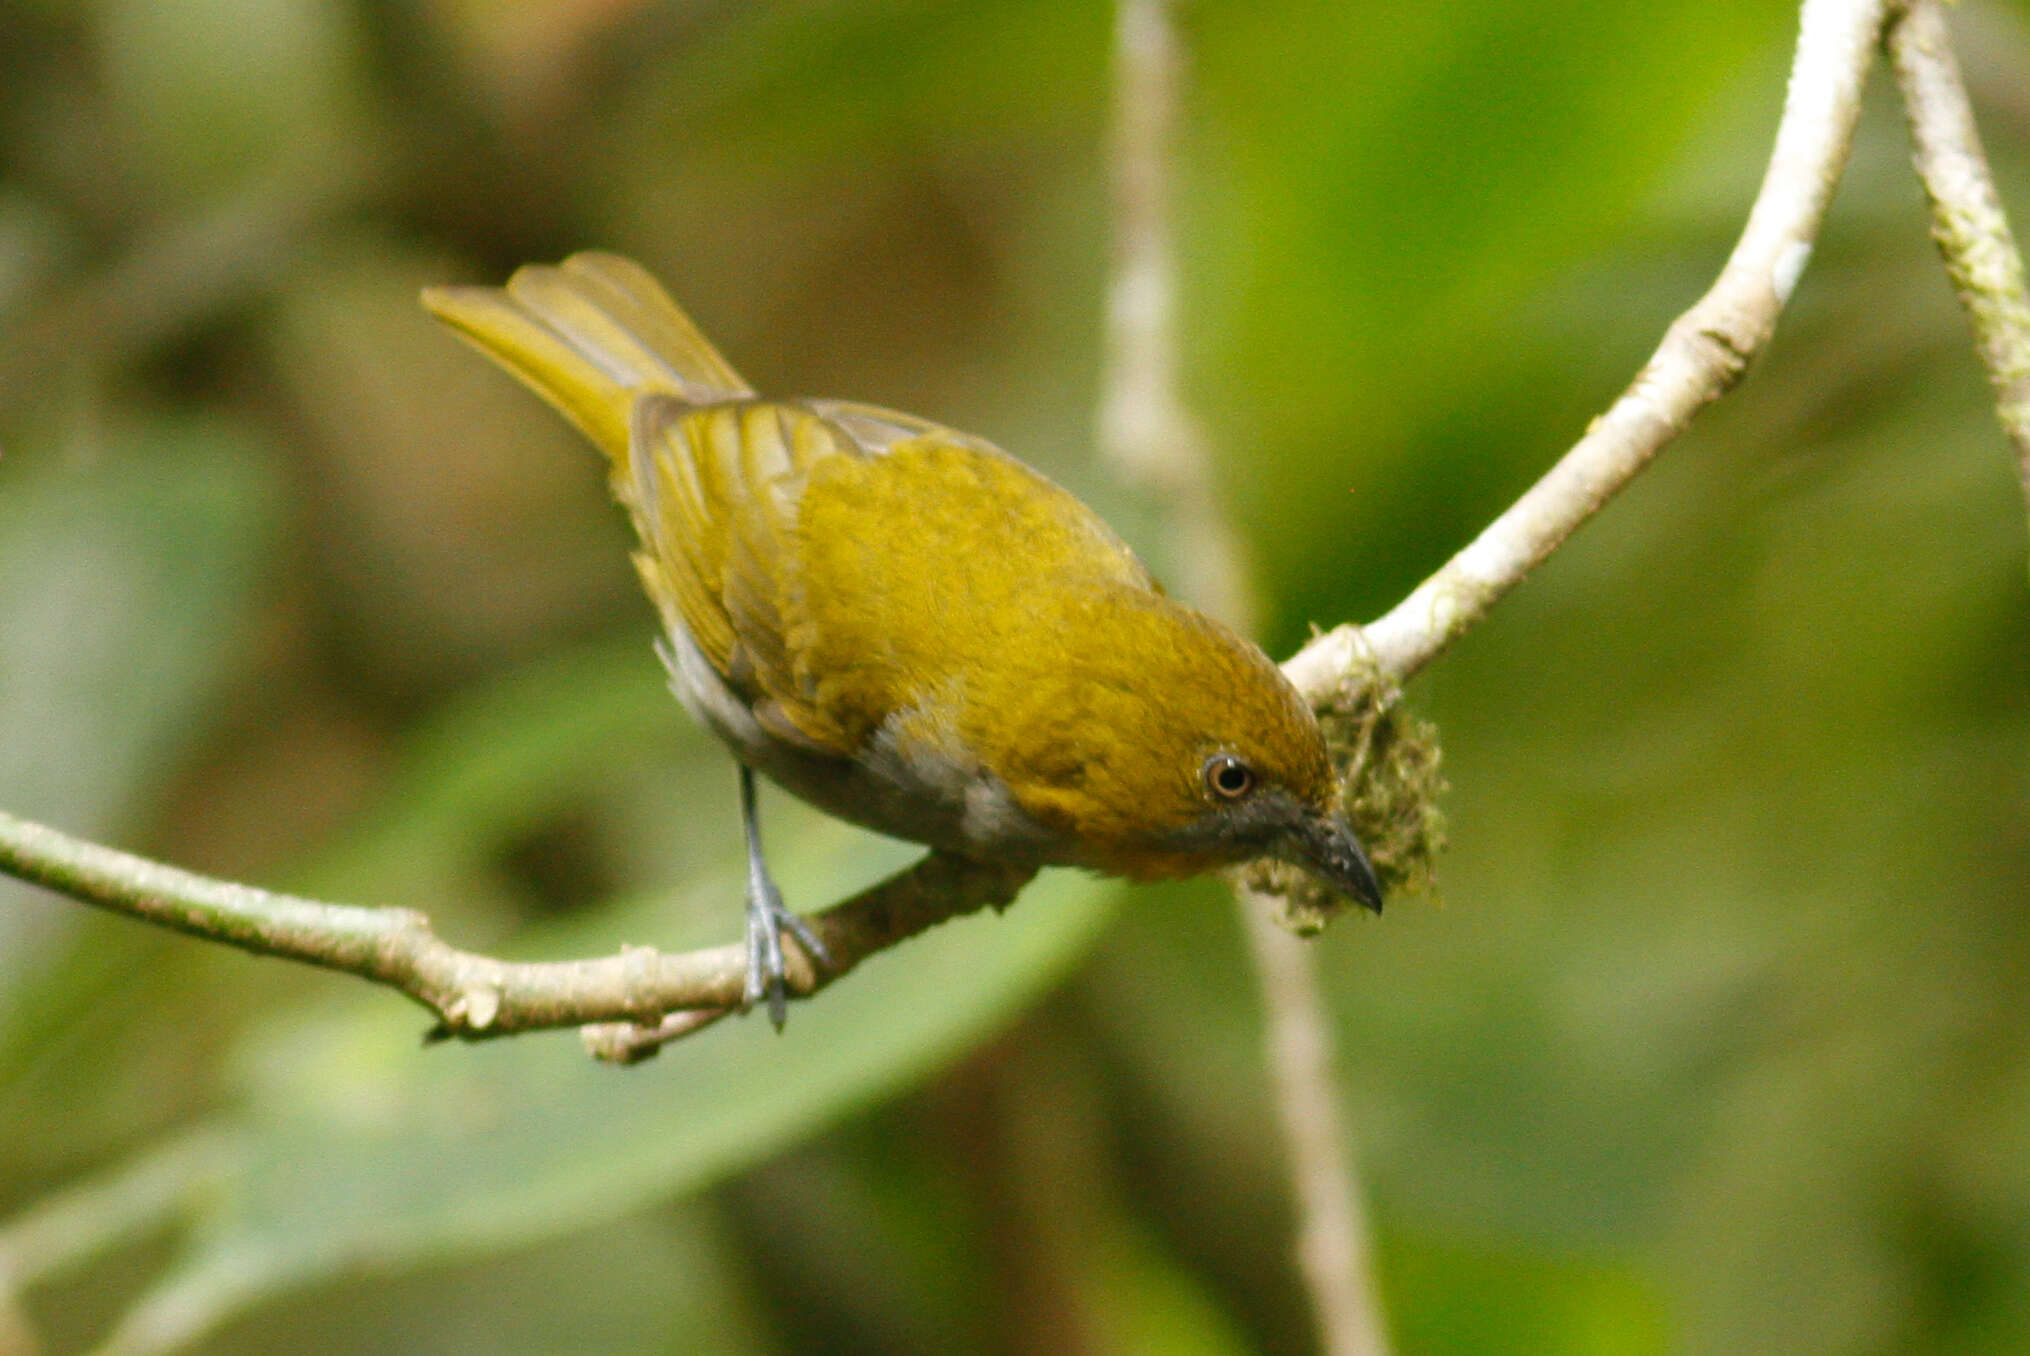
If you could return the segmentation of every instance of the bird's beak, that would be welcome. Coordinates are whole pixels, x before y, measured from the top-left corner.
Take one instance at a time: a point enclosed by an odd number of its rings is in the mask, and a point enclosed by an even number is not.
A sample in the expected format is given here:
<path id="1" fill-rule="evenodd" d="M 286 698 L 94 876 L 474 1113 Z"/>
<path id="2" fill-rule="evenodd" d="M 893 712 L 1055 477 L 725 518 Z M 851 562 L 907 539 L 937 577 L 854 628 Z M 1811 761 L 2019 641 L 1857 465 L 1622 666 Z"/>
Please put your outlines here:
<path id="1" fill-rule="evenodd" d="M 1327 883 L 1378 914 L 1383 908 L 1382 891 L 1369 860 L 1352 830 L 1343 819 L 1333 815 L 1306 814 L 1289 842 L 1291 860 L 1315 873 Z"/>

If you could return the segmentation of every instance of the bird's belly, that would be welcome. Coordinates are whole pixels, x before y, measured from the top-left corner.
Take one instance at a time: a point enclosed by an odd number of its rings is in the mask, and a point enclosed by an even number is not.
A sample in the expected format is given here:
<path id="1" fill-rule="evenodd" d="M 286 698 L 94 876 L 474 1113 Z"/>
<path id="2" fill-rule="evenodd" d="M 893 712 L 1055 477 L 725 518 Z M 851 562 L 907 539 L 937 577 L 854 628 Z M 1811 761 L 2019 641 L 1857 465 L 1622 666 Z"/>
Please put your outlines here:
<path id="1" fill-rule="evenodd" d="M 990 773 L 912 758 L 896 741 L 878 736 L 864 759 L 837 758 L 775 735 L 759 723 L 746 703 L 730 688 L 690 638 L 679 631 L 661 651 L 674 693 L 692 716 L 726 743 L 741 761 L 828 814 L 882 834 L 984 860 L 1035 865 L 1071 862 L 1068 846 L 1017 805 L 1004 784 Z"/>

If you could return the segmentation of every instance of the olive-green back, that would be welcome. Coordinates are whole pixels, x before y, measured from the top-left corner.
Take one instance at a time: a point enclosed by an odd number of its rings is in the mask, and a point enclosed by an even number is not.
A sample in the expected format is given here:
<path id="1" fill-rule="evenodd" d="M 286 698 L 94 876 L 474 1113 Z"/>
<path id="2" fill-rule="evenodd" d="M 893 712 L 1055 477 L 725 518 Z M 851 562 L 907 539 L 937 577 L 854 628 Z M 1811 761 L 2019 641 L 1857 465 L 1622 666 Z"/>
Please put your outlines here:
<path id="1" fill-rule="evenodd" d="M 918 703 L 926 691 L 967 684 L 1001 669 L 1010 644 L 1040 645 L 1085 601 L 1124 593 L 1157 596 L 1144 568 L 1104 524 L 1072 496 L 988 444 L 909 416 L 841 402 L 739 402 L 691 410 L 669 401 L 640 407 L 636 446 L 652 449 L 637 475 L 647 474 L 655 507 L 641 563 L 645 583 L 775 732 L 842 757 L 858 750 L 885 719 Z"/>

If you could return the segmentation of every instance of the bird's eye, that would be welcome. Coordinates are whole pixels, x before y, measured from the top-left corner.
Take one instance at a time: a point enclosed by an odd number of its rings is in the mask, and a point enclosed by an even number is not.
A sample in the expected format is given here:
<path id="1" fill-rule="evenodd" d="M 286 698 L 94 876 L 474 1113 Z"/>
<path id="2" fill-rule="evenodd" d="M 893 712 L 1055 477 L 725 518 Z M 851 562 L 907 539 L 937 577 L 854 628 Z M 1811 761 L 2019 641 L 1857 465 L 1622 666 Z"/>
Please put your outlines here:
<path id="1" fill-rule="evenodd" d="M 1224 753 L 1212 756 L 1204 765 L 1203 774 L 1206 785 L 1213 793 L 1223 799 L 1234 800 L 1246 795 L 1256 785 L 1256 775 L 1250 766 L 1235 755 Z"/>

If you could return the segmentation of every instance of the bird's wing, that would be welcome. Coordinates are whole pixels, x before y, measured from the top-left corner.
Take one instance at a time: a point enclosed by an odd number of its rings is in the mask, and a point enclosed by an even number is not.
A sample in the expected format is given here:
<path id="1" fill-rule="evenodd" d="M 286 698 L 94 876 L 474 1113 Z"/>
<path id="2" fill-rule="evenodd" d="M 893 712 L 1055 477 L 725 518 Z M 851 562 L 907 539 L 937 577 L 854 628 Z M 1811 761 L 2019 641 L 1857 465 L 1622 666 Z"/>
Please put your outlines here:
<path id="1" fill-rule="evenodd" d="M 634 405 L 628 473 L 643 544 L 635 559 L 648 592 L 662 610 L 666 626 L 683 630 L 727 683 L 752 707 L 790 699 L 795 686 L 780 598 L 782 576 L 793 552 L 798 501 L 812 466 L 824 460 L 868 455 L 819 416 L 791 405 L 758 400 L 694 407 L 668 396 L 647 396 Z M 842 757 L 855 745 L 813 713 L 798 711 L 778 734 Z M 766 724 L 775 725 L 773 710 L 756 712 Z"/>
<path id="2" fill-rule="evenodd" d="M 742 402 L 694 409 L 666 397 L 646 397 L 636 405 L 632 458 L 646 546 L 637 560 L 650 593 L 775 734 L 821 752 L 851 757 L 886 720 L 938 689 L 961 701 L 971 676 L 1003 665 L 1009 645 L 1042 643 L 1085 584 L 1154 588 L 1146 570 L 1102 522 L 1069 494 L 989 444 L 908 415 L 843 402 Z"/>

